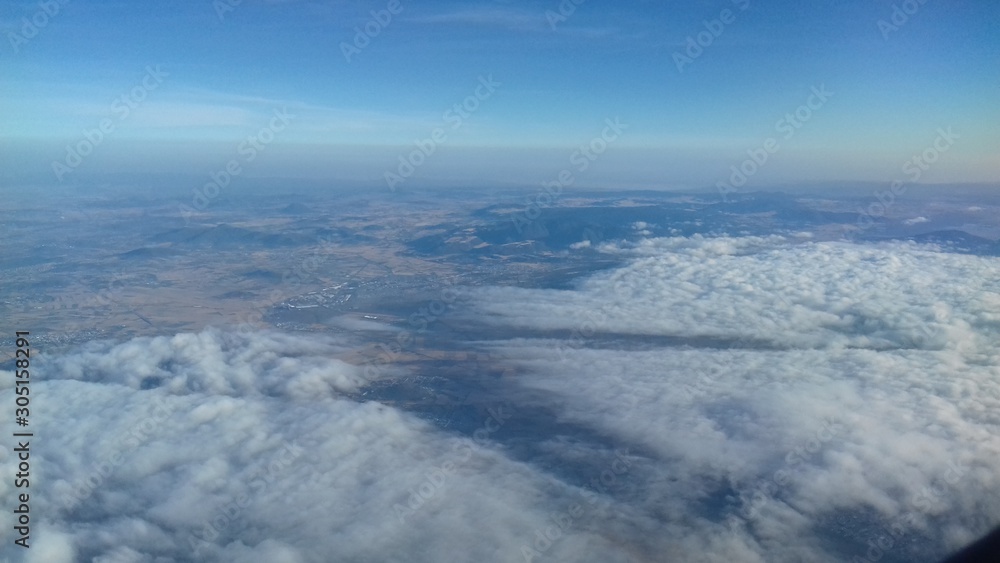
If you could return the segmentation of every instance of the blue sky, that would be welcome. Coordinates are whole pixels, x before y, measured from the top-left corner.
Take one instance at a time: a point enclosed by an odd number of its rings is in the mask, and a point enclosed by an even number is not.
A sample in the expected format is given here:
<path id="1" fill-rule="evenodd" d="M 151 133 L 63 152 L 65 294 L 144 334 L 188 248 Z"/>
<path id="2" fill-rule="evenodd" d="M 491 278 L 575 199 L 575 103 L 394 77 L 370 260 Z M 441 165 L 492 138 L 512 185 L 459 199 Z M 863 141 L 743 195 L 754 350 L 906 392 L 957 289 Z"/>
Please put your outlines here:
<path id="1" fill-rule="evenodd" d="M 377 183 L 417 141 L 444 127 L 447 136 L 415 171 L 412 183 L 435 182 L 531 184 L 546 181 L 570 165 L 570 154 L 600 135 L 606 119 L 617 118 L 629 126 L 579 179 L 580 184 L 608 187 L 707 187 L 724 178 L 768 138 L 777 138 L 780 148 L 750 181 L 757 184 L 841 180 L 892 181 L 906 160 L 932 146 L 939 128 L 951 127 L 958 139 L 920 181 L 935 182 L 996 181 L 1000 176 L 1000 4 L 990 1 L 887 1 L 821 2 L 733 0 L 673 2 L 626 1 L 614 2 L 391 2 L 210 0 L 146 3 L 53 0 L 49 3 L 10 1 L 0 13 L 0 97 L 5 116 L 0 123 L 0 178 L 57 181 L 51 166 L 107 119 L 111 130 L 62 182 L 116 172 L 152 171 L 201 175 L 223 167 L 245 139 L 269 125 L 276 109 L 295 115 L 246 169 L 248 175 L 300 176 Z M 802 106 L 819 86 L 832 93 L 788 139 L 775 130 L 780 119 Z M 453 130 L 444 113 L 474 95 L 482 78 L 498 84 Z M 378 31 L 346 58 L 344 49 L 367 24 Z M 136 90 L 144 99 L 123 115 L 120 97 Z M 912 11 L 897 28 L 879 27 L 879 20 L 891 23 L 894 9 Z M 385 26 L 371 24 L 372 11 L 397 10 Z M 701 52 L 684 50 L 702 32 Z M 45 25 L 25 28 L 25 18 Z"/>

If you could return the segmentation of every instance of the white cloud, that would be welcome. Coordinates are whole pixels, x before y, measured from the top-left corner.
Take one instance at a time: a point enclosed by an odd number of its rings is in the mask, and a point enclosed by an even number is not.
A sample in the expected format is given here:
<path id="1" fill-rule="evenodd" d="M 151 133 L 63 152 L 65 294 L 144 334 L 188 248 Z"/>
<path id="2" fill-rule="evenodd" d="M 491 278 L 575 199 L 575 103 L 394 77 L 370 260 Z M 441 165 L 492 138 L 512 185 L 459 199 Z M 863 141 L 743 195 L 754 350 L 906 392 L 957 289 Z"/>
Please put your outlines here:
<path id="1" fill-rule="evenodd" d="M 536 331 L 570 330 L 570 338 L 505 340 L 483 343 L 519 369 L 517 401 L 556 409 L 559 419 L 639 449 L 659 461 L 661 468 L 645 479 L 629 504 L 645 516 L 658 515 L 664 534 L 704 542 L 679 548 L 681 560 L 723 560 L 724 547 L 704 548 L 726 528 L 737 532 L 742 560 L 791 561 L 841 561 L 848 558 L 826 551 L 829 545 L 851 545 L 858 556 L 893 523 L 903 522 L 904 538 L 894 538 L 895 558 L 937 557 L 1000 522 L 1000 501 L 983 501 L 1000 483 L 991 461 L 1000 456 L 997 411 L 1000 406 L 1000 307 L 1000 260 L 944 253 L 933 247 L 899 243 L 872 246 L 788 241 L 779 237 L 709 239 L 696 237 L 642 241 L 628 248 L 602 248 L 635 257 L 625 268 L 593 276 L 573 291 L 500 288 L 472 290 L 473 320 Z M 853 518 L 859 543 L 833 531 L 837 518 Z M 919 538 L 926 553 L 914 553 L 901 546 L 905 538 Z M 832 419 L 836 433 L 822 427 Z"/>
<path id="2" fill-rule="evenodd" d="M 210 330 L 167 338 L 139 338 L 121 344 L 91 343 L 78 352 L 37 362 L 32 393 L 44 407 L 32 418 L 32 501 L 34 553 L 51 561 L 259 561 L 306 562 L 376 560 L 381 561 L 521 561 L 520 546 L 545 522 L 554 502 L 575 496 L 573 488 L 506 456 L 485 437 L 462 438 L 399 410 L 374 402 L 359 403 L 341 394 L 360 388 L 358 369 L 332 358 L 344 343 L 301 334 L 258 333 L 241 335 Z M 556 558 L 571 558 L 584 551 L 613 562 L 617 556 L 609 538 L 595 537 L 558 542 L 549 553 Z M 0 471 L 13 475 L 17 459 L 7 447 L 0 449 Z M 12 374 L 4 372 L 0 400 L 13 402 Z M 428 492 L 411 513 L 396 510 L 407 504 L 413 491 Z M 8 506 L 15 491 L 10 480 L 0 481 L 0 495 Z M 9 542 L 0 549 L 0 558 L 19 554 Z M 0 525 L 11 528 L 13 514 L 0 514 Z"/>
<path id="3" fill-rule="evenodd" d="M 468 438 L 406 413 L 399 404 L 357 401 L 370 383 L 359 368 L 339 359 L 353 350 L 348 341 L 296 333 L 233 334 L 219 330 L 85 346 L 75 352 L 38 361 L 32 392 L 41 409 L 31 423 L 39 438 L 32 443 L 33 528 L 46 561 L 523 561 L 526 548 L 536 561 L 840 562 L 865 553 L 867 540 L 886 540 L 890 525 L 900 530 L 883 560 L 930 560 L 1000 522 L 995 460 L 1000 457 L 1000 350 L 1000 279 L 997 259 L 942 253 L 934 247 L 899 243 L 863 246 L 776 237 L 708 238 L 648 239 L 624 248 L 606 245 L 599 249 L 628 257 L 625 267 L 596 274 L 569 291 L 501 288 L 476 289 L 465 321 L 524 331 L 525 338 L 479 341 L 495 365 L 508 368 L 491 395 L 510 403 L 508 415 L 491 415 L 472 404 L 481 437 Z M 12 401 L 11 373 L 0 376 L 0 401 Z M 0 448 L 0 471 L 12 474 L 16 457 Z M 412 367 L 401 365 L 383 371 L 384 377 L 410 377 Z M 9 481 L 0 481 L 0 496 L 8 506 L 15 491 Z M 0 527 L 13 525 L 9 512 L 0 514 Z M 0 558 L 20 553 L 0 546 Z"/>
<path id="4" fill-rule="evenodd" d="M 903 242 L 867 247 L 838 243 L 789 242 L 780 237 L 703 239 L 693 238 L 646 239 L 624 250 L 606 244 L 602 249 L 636 257 L 627 267 L 596 275 L 581 284 L 581 291 L 537 290 L 514 288 L 492 288 L 472 291 L 468 299 L 478 304 L 473 315 L 483 315 L 487 322 L 541 330 L 585 330 L 631 335 L 653 335 L 686 339 L 749 340 L 780 348 L 864 348 L 868 349 L 974 347 L 993 345 L 978 329 L 988 328 L 1000 312 L 988 298 L 1000 293 L 995 259 L 942 253 L 932 247 Z"/>
<path id="5" fill-rule="evenodd" d="M 361 368 L 332 357 L 347 350 L 345 345 L 305 335 L 276 333 L 234 334 L 211 329 L 197 334 L 184 333 L 171 337 L 139 338 L 114 346 L 101 342 L 90 343 L 79 354 L 55 359 L 55 367 L 63 377 L 91 382 L 122 384 L 134 389 L 161 387 L 174 394 L 197 392 L 213 395 L 247 396 L 262 395 L 295 399 L 332 396 L 338 392 L 354 392 L 368 382 Z"/>

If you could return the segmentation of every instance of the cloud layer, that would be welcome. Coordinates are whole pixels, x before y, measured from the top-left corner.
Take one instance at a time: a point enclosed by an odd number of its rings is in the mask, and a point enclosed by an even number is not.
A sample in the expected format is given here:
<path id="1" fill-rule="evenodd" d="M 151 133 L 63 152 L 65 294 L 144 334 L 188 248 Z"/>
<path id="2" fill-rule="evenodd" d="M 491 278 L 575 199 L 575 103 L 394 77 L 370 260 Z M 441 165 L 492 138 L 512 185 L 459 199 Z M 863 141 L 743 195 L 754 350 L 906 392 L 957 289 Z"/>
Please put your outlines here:
<path id="1" fill-rule="evenodd" d="M 473 431 L 454 432 L 407 412 L 409 401 L 364 402 L 360 397 L 372 385 L 361 368 L 344 361 L 353 343 L 325 336 L 268 332 L 238 334 L 215 330 L 117 343 L 97 341 L 65 355 L 38 360 L 32 392 L 36 438 L 32 443 L 33 543 L 27 561 L 163 562 L 168 561 L 819 561 L 931 561 L 1000 523 L 996 461 L 1000 456 L 1000 279 L 997 260 L 942 252 L 934 247 L 903 244 L 868 246 L 786 240 L 782 237 L 655 239 L 601 250 L 631 257 L 625 267 L 591 276 L 571 290 L 488 288 L 469 290 L 469 309 L 453 317 L 505 375 L 490 381 L 498 402 L 471 406 Z M 408 363 L 380 371 L 385 383 L 418 375 Z M 7 448 L 0 450 L 0 470 L 12 475 L 17 457 Z M 0 401 L 12 402 L 11 374 L 3 373 Z M 0 480 L 0 496 L 9 503 L 15 489 Z M 21 557 L 7 542 L 0 557 Z M 13 526 L 10 512 L 0 515 L 0 526 Z"/>
<path id="2" fill-rule="evenodd" d="M 556 406 L 560 418 L 634 447 L 663 464 L 628 503 L 657 518 L 682 560 L 841 561 L 857 555 L 875 560 L 933 560 L 1000 522 L 1000 504 L 987 495 L 1000 485 L 992 460 L 1000 454 L 997 410 L 1000 405 L 1000 284 L 996 259 L 945 253 L 934 247 L 909 244 L 859 245 L 790 241 L 780 237 L 712 239 L 697 237 L 645 240 L 630 247 L 605 246 L 602 250 L 635 256 L 627 267 L 591 277 L 572 291 L 501 288 L 474 289 L 468 301 L 477 304 L 469 319 L 530 334 L 559 334 L 561 338 L 527 338 L 487 342 L 494 354 L 519 367 L 520 401 Z"/>
<path id="3" fill-rule="evenodd" d="M 358 403 L 342 393 L 358 390 L 361 370 L 331 358 L 344 344 L 326 338 L 268 333 L 236 335 L 209 329 L 203 333 L 139 339 L 120 344 L 93 343 L 78 352 L 41 363 L 36 370 L 43 378 L 32 387 L 39 409 L 32 452 L 33 546 L 26 561 L 64 562 L 241 561 L 362 561 L 521 560 L 520 545 L 529 542 L 561 498 L 577 498 L 574 489 L 505 456 L 489 439 L 511 416 L 502 404 L 482 412 L 480 430 L 465 438 L 443 432 L 419 418 L 375 402 Z M 573 560 L 593 551 L 616 561 L 615 548 L 602 538 L 574 538 L 550 549 L 555 555 Z M 7 447 L 0 451 L 0 468 L 13 475 L 17 457 Z M 0 496 L 9 501 L 15 492 L 9 481 L 2 482 Z M 8 541 L 0 556 L 22 556 Z M 12 514 L 0 515 L 0 524 L 10 529 Z M 1 395 L 12 402 L 9 385 Z"/>

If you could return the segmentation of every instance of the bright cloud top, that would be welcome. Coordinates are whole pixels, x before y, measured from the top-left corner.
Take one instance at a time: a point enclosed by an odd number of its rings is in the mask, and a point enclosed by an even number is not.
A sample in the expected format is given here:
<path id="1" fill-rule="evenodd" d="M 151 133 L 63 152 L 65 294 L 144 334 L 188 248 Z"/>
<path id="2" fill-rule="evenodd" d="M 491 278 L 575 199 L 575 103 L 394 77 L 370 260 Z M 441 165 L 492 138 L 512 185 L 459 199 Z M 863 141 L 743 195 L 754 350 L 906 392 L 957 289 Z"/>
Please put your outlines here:
<path id="1" fill-rule="evenodd" d="M 477 311 L 495 322 L 517 327 L 551 330 L 582 330 L 637 335 L 747 339 L 775 347 L 836 348 L 930 348 L 958 347 L 988 350 L 993 344 L 980 333 L 994 330 L 1000 320 L 1000 287 L 996 259 L 943 253 L 933 247 L 901 242 L 867 247 L 841 243 L 791 243 L 781 237 L 695 238 L 647 239 L 625 249 L 606 245 L 603 250 L 637 257 L 628 267 L 590 278 L 576 291 L 542 291 L 509 288 L 474 291 L 470 298 L 478 304 Z"/>
<path id="2" fill-rule="evenodd" d="M 31 389 L 46 410 L 33 429 L 31 490 L 35 515 L 29 563 L 196 561 L 322 562 L 329 561 L 520 561 L 522 544 L 532 542 L 534 529 L 550 525 L 548 511 L 561 499 L 580 499 L 580 491 L 505 457 L 488 438 L 512 417 L 508 406 L 496 405 L 482 415 L 480 428 L 469 439 L 443 432 L 427 422 L 376 402 L 357 402 L 343 395 L 361 388 L 361 369 L 331 358 L 346 348 L 343 342 L 302 334 L 253 333 L 235 334 L 211 330 L 171 337 L 139 338 L 121 344 L 93 342 L 76 352 L 37 363 L 40 379 Z M 589 552 L 615 562 L 617 552 L 606 538 L 583 536 L 562 541 L 549 552 L 560 558 L 579 560 Z M 0 469 L 16 473 L 17 455 L 5 448 L 0 449 Z M 1 395 L 11 402 L 13 374 L 4 373 Z M 0 550 L 0 557 L 23 556 L 8 541 Z M 0 495 L 8 502 L 15 491 L 9 481 L 0 484 Z M 595 503 L 590 516 L 607 511 L 607 502 Z M 0 520 L 9 529 L 14 523 L 9 511 Z"/>
<path id="3" fill-rule="evenodd" d="M 856 555 L 866 561 L 930 561 L 970 541 L 1000 521 L 1000 503 L 986 499 L 1000 484 L 992 465 L 1000 452 L 997 411 L 1000 406 L 1000 300 L 997 259 L 944 253 L 932 247 L 902 244 L 867 246 L 833 243 L 793 243 L 780 237 L 649 239 L 627 248 L 606 245 L 605 250 L 635 257 L 624 268 L 593 276 L 571 291 L 495 288 L 473 290 L 474 317 L 489 324 L 566 337 L 494 341 L 485 344 L 520 369 L 518 402 L 555 406 L 560 419 L 632 446 L 659 462 L 629 503 L 660 522 L 660 533 L 672 539 L 669 553 L 685 561 L 845 561 Z"/>
<path id="4" fill-rule="evenodd" d="M 35 561 L 151 562 L 156 561 L 659 561 L 752 562 L 929 561 L 975 538 L 1000 520 L 995 461 L 1000 455 L 1000 358 L 996 346 L 1000 325 L 997 261 L 909 244 L 859 245 L 790 241 L 780 237 L 651 239 L 626 247 L 602 247 L 627 258 L 625 266 L 589 277 L 571 291 L 489 288 L 470 290 L 467 331 L 506 372 L 492 384 L 505 402 L 477 412 L 482 424 L 468 437 L 405 412 L 405 403 L 362 402 L 358 396 L 375 385 L 412 375 L 413 366 L 392 366 L 374 383 L 358 367 L 340 360 L 352 343 L 317 335 L 207 332 L 91 345 L 39 362 L 33 393 L 44 410 L 32 448 L 36 542 L 48 551 L 31 551 Z M 12 474 L 17 456 L 4 448 L 0 466 Z M 0 497 L 14 494 L 10 482 L 0 484 Z M 526 337 L 497 339 L 498 329 Z M 10 386 L 0 389 L 0 400 L 12 400 Z"/>

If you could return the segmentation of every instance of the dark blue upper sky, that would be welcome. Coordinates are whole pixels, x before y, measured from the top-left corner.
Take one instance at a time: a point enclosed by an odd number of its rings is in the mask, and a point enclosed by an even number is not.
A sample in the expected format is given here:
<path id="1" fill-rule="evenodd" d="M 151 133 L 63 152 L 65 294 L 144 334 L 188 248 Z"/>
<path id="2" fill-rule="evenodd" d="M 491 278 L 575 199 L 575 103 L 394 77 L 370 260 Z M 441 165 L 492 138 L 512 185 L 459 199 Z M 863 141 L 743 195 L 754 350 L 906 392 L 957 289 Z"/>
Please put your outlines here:
<path id="1" fill-rule="evenodd" d="M 255 174 L 377 180 L 437 128 L 447 133 L 413 179 L 479 178 L 508 183 L 546 181 L 565 168 L 578 172 L 570 155 L 602 134 L 606 119 L 618 118 L 628 126 L 578 179 L 581 185 L 665 187 L 714 185 L 772 137 L 778 144 L 750 183 L 840 180 L 890 181 L 901 175 L 901 163 L 933 146 L 942 128 L 958 137 L 923 176 L 921 182 L 996 181 L 1000 132 L 1000 3 L 988 0 L 764 2 L 758 0 L 521 2 L 218 0 L 172 2 L 12 1 L 0 12 L 3 118 L 0 124 L 3 176 L 54 178 L 51 162 L 73 163 L 67 152 L 108 119 L 108 132 L 63 180 L 105 172 L 145 170 L 208 174 L 238 154 L 240 142 L 271 124 L 276 109 L 294 115 L 250 167 Z M 372 11 L 396 10 L 386 25 L 372 23 Z M 791 129 L 783 117 L 798 110 L 800 118 Z M 475 110 L 454 112 L 463 101 Z M 356 37 L 367 26 L 374 33 Z"/>

